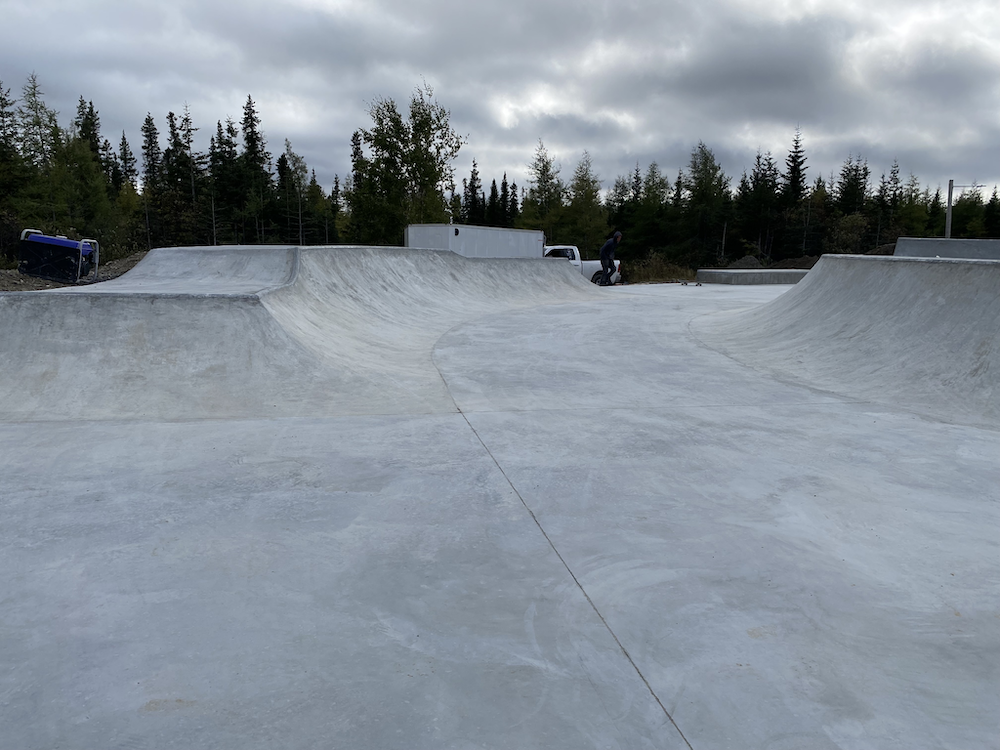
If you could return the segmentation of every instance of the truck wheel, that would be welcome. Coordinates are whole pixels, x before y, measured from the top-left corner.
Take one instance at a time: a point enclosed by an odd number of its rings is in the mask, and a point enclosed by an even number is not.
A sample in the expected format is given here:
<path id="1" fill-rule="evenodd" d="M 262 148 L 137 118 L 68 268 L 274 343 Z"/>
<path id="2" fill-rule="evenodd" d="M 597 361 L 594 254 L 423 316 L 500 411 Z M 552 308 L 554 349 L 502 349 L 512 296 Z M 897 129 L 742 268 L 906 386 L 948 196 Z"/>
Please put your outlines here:
<path id="1" fill-rule="evenodd" d="M 603 276 L 603 271 L 594 274 L 591 280 L 593 284 L 599 284 L 601 280 L 602 274 Z"/>

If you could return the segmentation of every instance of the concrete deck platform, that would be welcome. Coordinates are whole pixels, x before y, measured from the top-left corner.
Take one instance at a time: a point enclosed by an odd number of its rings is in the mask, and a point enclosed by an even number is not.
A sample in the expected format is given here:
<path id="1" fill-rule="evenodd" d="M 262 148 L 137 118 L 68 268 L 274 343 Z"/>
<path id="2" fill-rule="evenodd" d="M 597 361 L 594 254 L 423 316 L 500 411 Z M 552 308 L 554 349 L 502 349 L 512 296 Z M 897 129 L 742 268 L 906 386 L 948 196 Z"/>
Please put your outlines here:
<path id="1" fill-rule="evenodd" d="M 999 747 L 1000 743 L 1000 543 L 1000 423 L 877 388 L 809 380 L 835 336 L 800 337 L 792 366 L 765 366 L 737 347 L 739 320 L 775 321 L 791 310 L 818 321 L 821 309 L 787 296 L 805 286 L 635 286 L 597 289 L 551 263 L 553 277 L 532 281 L 532 266 L 382 250 L 285 250 L 266 255 L 153 256 L 178 272 L 171 282 L 140 273 L 96 292 L 0 294 L 5 321 L 0 381 L 5 403 L 0 429 L 4 473 L 0 506 L 0 748 L 366 747 L 827 748 Z M 103 339 L 79 323 L 72 343 L 59 330 L 89 308 L 115 333 Z M 961 389 L 996 383 L 998 369 L 984 350 L 985 381 L 959 368 L 950 374 Z M 847 264 L 842 271 L 881 277 L 881 290 L 897 285 L 880 265 Z M 843 340 L 863 341 L 883 329 L 860 326 Z M 958 290 L 940 287 L 943 316 Z M 985 322 L 996 297 L 978 296 Z M 867 313 L 845 302 L 844 316 Z M 236 281 L 224 269 L 244 263 Z"/>
<path id="2" fill-rule="evenodd" d="M 911 238 L 901 237 L 897 240 L 894 252 L 894 256 L 933 258 L 947 258 L 1000 260 L 1000 239 Z"/>

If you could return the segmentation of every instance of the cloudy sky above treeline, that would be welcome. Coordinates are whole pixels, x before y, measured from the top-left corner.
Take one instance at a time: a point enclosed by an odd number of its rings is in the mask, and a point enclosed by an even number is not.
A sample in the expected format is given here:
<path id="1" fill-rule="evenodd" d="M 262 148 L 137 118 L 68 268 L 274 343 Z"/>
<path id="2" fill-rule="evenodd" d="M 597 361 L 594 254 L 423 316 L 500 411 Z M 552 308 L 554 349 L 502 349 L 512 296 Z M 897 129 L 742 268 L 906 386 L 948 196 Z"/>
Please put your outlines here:
<path id="1" fill-rule="evenodd" d="M 285 0 L 280 2 L 197 0 L 0 0 L 0 80 L 16 97 L 32 71 L 64 127 L 73 118 L 79 96 L 93 102 L 101 117 L 102 135 L 116 144 L 124 130 L 138 155 L 142 120 L 151 112 L 164 136 L 167 112 L 189 107 L 204 150 L 218 120 L 240 119 L 248 93 L 257 103 L 270 152 L 281 153 L 286 137 L 329 191 L 335 174 L 349 174 L 350 134 L 370 124 L 366 107 L 377 98 L 392 98 L 404 109 L 414 89 L 426 81 L 468 142 L 455 165 L 459 183 L 476 158 L 486 184 L 505 173 L 523 187 L 535 147 L 541 138 L 567 181 L 585 149 L 607 189 L 618 176 L 655 161 L 672 180 L 700 140 L 711 148 L 735 184 L 758 150 L 771 151 L 782 167 L 797 126 L 801 129 L 811 179 L 833 176 L 848 156 L 867 158 L 875 182 L 898 159 L 903 175 L 915 174 L 923 186 L 981 183 L 987 197 L 1000 179 L 1000 7 L 995 0 L 551 0 L 488 2 L 436 0 Z"/>

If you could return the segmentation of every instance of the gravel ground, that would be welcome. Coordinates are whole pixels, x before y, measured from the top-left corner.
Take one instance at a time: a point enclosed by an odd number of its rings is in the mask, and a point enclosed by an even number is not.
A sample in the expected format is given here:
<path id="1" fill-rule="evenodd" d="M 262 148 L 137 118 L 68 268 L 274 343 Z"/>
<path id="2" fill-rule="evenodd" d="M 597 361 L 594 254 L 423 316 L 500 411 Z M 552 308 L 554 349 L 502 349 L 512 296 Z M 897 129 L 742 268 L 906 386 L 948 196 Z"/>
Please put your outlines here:
<path id="1" fill-rule="evenodd" d="M 71 285 L 63 283 L 51 281 L 19 273 L 17 269 L 0 269 L 0 291 L 31 291 L 58 288 Z M 132 268 L 146 255 L 146 250 L 127 257 L 107 262 L 99 266 L 97 279 L 84 281 L 81 285 L 105 281 L 120 276 Z"/>

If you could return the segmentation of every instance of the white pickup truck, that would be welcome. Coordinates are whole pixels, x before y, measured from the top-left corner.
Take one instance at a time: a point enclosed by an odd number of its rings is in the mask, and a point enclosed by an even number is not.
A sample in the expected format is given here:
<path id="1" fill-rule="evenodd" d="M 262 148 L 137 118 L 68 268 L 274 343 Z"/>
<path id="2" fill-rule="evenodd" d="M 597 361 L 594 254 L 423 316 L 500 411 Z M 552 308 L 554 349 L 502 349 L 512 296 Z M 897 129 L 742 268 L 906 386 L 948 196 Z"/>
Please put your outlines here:
<path id="1" fill-rule="evenodd" d="M 577 247 L 569 245 L 544 246 L 544 258 L 563 258 L 568 259 L 570 263 L 580 269 L 581 274 L 594 283 L 599 283 L 603 272 L 600 260 L 583 260 Z M 622 283 L 620 260 L 614 260 L 615 270 L 609 281 L 613 284 Z"/>

